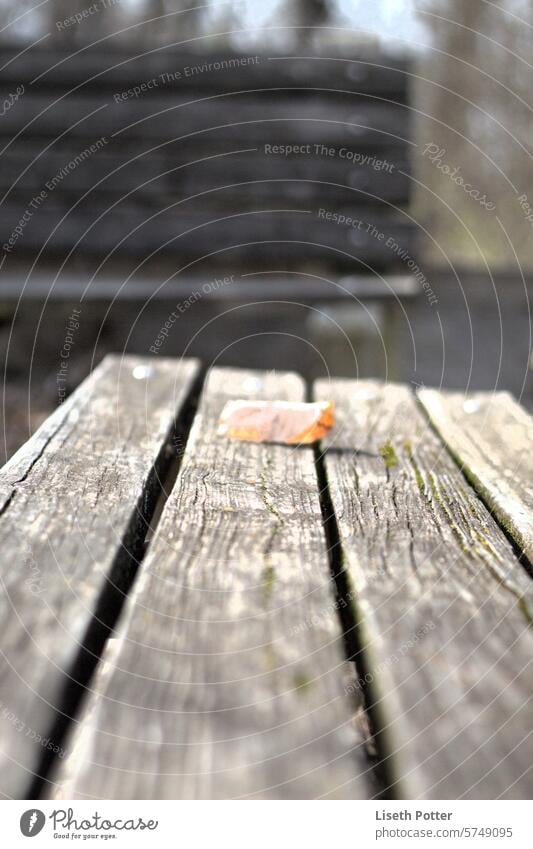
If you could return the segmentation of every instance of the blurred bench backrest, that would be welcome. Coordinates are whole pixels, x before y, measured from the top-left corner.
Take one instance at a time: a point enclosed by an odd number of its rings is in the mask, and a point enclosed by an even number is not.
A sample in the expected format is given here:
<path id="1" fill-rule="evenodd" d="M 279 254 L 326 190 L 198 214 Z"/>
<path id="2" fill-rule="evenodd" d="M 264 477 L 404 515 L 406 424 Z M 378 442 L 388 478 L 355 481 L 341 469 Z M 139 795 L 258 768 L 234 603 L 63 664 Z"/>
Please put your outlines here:
<path id="1" fill-rule="evenodd" d="M 411 252 L 412 226 L 404 213 L 409 193 L 409 123 L 407 62 L 374 55 L 336 59 L 246 54 L 189 54 L 161 50 L 135 57 L 90 48 L 73 55 L 50 50 L 0 51 L 0 184 L 3 200 L 0 210 L 2 252 L 18 256 L 31 254 L 118 257 L 172 256 L 180 261 L 243 268 L 306 268 L 318 261 L 333 269 L 405 269 L 405 252 Z"/>

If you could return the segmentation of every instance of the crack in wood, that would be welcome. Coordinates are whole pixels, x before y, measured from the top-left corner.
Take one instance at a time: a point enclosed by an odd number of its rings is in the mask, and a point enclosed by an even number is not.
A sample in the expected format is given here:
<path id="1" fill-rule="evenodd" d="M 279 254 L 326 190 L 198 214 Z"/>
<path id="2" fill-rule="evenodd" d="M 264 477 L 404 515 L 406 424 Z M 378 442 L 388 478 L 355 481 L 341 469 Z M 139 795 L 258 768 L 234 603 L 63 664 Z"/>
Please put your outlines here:
<path id="1" fill-rule="evenodd" d="M 98 666 L 108 640 L 113 632 L 147 551 L 147 534 L 153 532 L 178 473 L 183 453 L 171 449 L 180 439 L 185 447 L 192 425 L 197 402 L 206 372 L 200 370 L 194 380 L 150 471 L 112 565 L 103 585 L 93 614 L 67 677 L 50 731 L 47 735 L 53 746 L 44 750 L 28 792 L 27 799 L 41 799 L 57 763 L 57 752 L 63 751 L 63 745 L 79 712 L 83 700 Z M 64 418 L 41 451 L 40 457 L 65 420 Z"/>
<path id="2" fill-rule="evenodd" d="M 336 594 L 337 609 L 341 625 L 347 660 L 354 664 L 357 682 L 362 683 L 360 687 L 352 689 L 361 693 L 363 704 L 354 704 L 354 720 L 359 728 L 364 727 L 365 747 L 376 785 L 375 799 L 396 798 L 393 791 L 396 781 L 390 769 L 390 758 L 380 733 L 381 720 L 373 708 L 377 701 L 372 690 L 370 670 L 366 653 L 364 636 L 360 624 L 361 618 L 357 606 L 357 597 L 344 562 L 343 548 L 336 516 L 330 492 L 330 486 L 324 459 L 324 454 L 316 444 L 314 452 L 319 491 L 319 496 L 331 575 Z"/>
<path id="3" fill-rule="evenodd" d="M 68 417 L 68 412 L 60 421 L 57 426 L 46 439 L 39 451 L 29 464 L 22 476 L 12 482 L 12 491 L 7 497 L 4 503 L 0 509 L 0 517 L 4 514 L 12 503 L 17 493 L 17 487 L 26 480 L 33 469 L 42 458 L 48 447 L 65 423 Z"/>

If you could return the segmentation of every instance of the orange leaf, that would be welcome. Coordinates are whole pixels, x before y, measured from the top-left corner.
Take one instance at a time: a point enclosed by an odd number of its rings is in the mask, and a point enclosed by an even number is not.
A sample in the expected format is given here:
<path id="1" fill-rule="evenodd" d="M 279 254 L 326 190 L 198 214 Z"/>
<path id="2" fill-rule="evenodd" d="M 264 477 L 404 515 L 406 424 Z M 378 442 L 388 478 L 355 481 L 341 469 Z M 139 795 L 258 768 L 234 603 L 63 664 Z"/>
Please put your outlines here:
<path id="1" fill-rule="evenodd" d="M 334 402 L 297 403 L 282 401 L 259 401 L 233 400 L 226 403 L 219 420 L 218 435 L 226 436 L 232 439 L 259 443 L 264 442 L 271 442 L 287 444 L 310 444 L 322 438 L 334 426 Z"/>

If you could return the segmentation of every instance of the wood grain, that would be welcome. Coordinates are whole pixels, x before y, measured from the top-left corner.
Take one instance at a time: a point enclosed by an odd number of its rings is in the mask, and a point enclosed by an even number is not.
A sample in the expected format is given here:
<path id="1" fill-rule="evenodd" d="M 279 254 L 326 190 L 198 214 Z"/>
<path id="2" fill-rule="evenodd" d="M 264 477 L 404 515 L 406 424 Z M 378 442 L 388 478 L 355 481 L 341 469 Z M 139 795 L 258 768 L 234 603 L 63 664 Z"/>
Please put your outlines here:
<path id="1" fill-rule="evenodd" d="M 533 563 L 533 418 L 507 393 L 474 393 L 467 396 L 463 393 L 440 392 L 433 390 L 419 390 L 418 396 L 436 429 L 466 476 L 502 525 L 525 553 L 530 563 Z"/>
<path id="2" fill-rule="evenodd" d="M 332 398 L 337 404 L 338 427 L 325 447 L 325 462 L 346 565 L 357 598 L 353 617 L 360 617 L 360 638 L 364 648 L 364 685 L 378 730 L 377 742 L 397 794 L 426 798 L 528 798 L 533 750 L 531 727 L 532 585 L 506 538 L 468 484 L 405 387 L 361 381 L 319 381 L 315 393 L 317 399 Z"/>
<path id="3" fill-rule="evenodd" d="M 26 793 L 40 761 L 67 685 L 76 674 L 75 662 L 110 571 L 121 550 L 134 552 L 146 529 L 146 520 L 157 483 L 153 478 L 154 467 L 164 453 L 176 413 L 184 401 L 198 368 L 194 361 L 151 360 L 129 357 L 108 357 L 61 407 L 51 416 L 0 472 L 0 539 L 2 548 L 0 618 L 1 645 L 0 684 L 0 795 L 19 798 Z"/>
<path id="4" fill-rule="evenodd" d="M 179 477 L 166 504 L 121 628 L 104 657 L 105 665 L 86 708 L 82 724 L 58 773 L 56 798 L 265 798 L 366 797 L 373 792 L 368 765 L 351 715 L 355 704 L 345 691 L 343 654 L 325 543 L 312 449 L 235 442 L 216 435 L 217 420 L 226 401 L 232 398 L 301 400 L 305 390 L 298 376 L 215 368 L 210 374 L 190 436 Z"/>

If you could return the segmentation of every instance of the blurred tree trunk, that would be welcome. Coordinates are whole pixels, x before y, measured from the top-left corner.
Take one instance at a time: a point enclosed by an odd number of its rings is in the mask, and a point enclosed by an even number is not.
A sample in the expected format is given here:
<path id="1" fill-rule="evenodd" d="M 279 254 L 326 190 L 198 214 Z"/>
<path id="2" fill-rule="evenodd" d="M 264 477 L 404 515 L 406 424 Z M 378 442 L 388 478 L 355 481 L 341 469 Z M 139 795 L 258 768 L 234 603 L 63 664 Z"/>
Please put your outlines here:
<path id="1" fill-rule="evenodd" d="M 154 0 L 150 0 L 145 4 L 144 18 L 150 22 L 142 28 L 143 38 L 154 44 L 176 43 L 187 41 L 196 37 L 202 35 L 202 26 L 205 15 L 205 0 Z"/>
<path id="2" fill-rule="evenodd" d="M 531 144 L 531 107 L 533 44 L 531 29 L 533 22 L 533 0 L 508 0 L 505 8 L 478 0 L 427 0 L 423 8 L 432 14 L 421 16 L 431 30 L 434 49 L 421 56 L 418 81 L 413 92 L 413 104 L 421 114 L 417 119 L 419 148 L 413 160 L 421 182 L 437 195 L 433 199 L 422 189 L 418 191 L 417 204 L 428 220 L 435 224 L 434 234 L 444 251 L 461 264 L 483 265 L 485 261 L 500 265 L 515 264 L 514 253 L 497 221 L 498 216 L 511 236 L 521 262 L 532 268 L 533 260 L 528 245 L 531 235 L 516 196 L 525 193 L 533 200 L 533 171 L 527 150 Z M 446 152 L 440 159 L 452 169 L 458 168 L 466 181 L 497 206 L 491 215 L 421 153 L 430 142 Z M 436 198 L 441 198 L 461 220 L 446 211 Z M 434 258 L 442 263 L 442 254 Z"/>
<path id="3" fill-rule="evenodd" d="M 298 43 L 304 46 L 312 46 L 320 35 L 316 28 L 326 25 L 330 19 L 331 11 L 331 4 L 326 0 L 295 0 L 293 4 L 295 8 L 295 13 L 296 25 L 304 27 L 297 34 Z"/>
<path id="4" fill-rule="evenodd" d="M 488 6 L 481 0 L 434 0 L 429 5 L 432 12 L 439 16 L 450 19 L 451 23 L 437 17 L 428 19 L 433 32 L 434 42 L 440 53 L 435 54 L 433 58 L 442 88 L 435 90 L 434 105 L 435 110 L 452 122 L 454 128 L 463 133 L 467 132 L 467 117 L 466 110 L 458 101 L 456 92 L 462 93 L 473 85 L 478 72 L 463 63 L 476 63 L 478 32 L 483 30 Z"/>
<path id="5" fill-rule="evenodd" d="M 129 18 L 120 0 L 54 0 L 44 7 L 47 15 L 46 25 L 54 42 L 63 45 L 85 44 L 94 42 L 118 32 L 126 27 L 129 22 Z M 91 7 L 96 8 L 95 12 L 83 18 L 80 22 L 61 28 L 58 24 L 80 13 L 86 12 Z M 133 32 L 125 35 L 131 42 L 134 38 Z"/>
<path id="6" fill-rule="evenodd" d="M 286 0 L 281 9 L 276 8 L 272 23 L 283 26 L 294 27 L 293 36 L 294 42 L 304 48 L 311 48 L 319 42 L 321 34 L 319 28 L 326 25 L 331 21 L 333 14 L 333 0 Z"/>
<path id="7" fill-rule="evenodd" d="M 46 17 L 46 27 L 55 43 L 60 43 L 66 45 L 76 43 L 79 39 L 80 35 L 78 30 L 83 24 L 74 25 L 69 27 L 61 28 L 61 23 L 77 13 L 82 13 L 87 6 L 86 0 L 54 0 L 44 6 Z"/>

